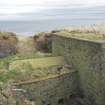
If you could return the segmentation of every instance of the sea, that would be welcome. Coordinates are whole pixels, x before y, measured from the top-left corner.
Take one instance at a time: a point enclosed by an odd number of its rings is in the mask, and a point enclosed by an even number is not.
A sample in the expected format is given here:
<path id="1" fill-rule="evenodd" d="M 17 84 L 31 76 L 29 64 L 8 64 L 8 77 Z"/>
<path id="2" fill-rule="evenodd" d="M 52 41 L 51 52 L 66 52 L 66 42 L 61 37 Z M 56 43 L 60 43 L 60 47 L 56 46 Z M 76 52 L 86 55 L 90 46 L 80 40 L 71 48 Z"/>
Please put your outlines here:
<path id="1" fill-rule="evenodd" d="M 0 21 L 0 31 L 4 31 L 13 32 L 17 33 L 19 35 L 23 35 L 30 36 L 34 35 L 39 32 L 44 32 L 52 30 L 67 28 L 67 27 L 72 26 L 87 25 L 94 24 L 105 23 L 105 7 L 103 6 L 104 7 L 99 7 L 83 8 L 56 8 L 45 10 L 44 10 L 41 12 L 33 13 L 21 14 L 19 14 L 25 18 L 27 18 L 27 20 L 23 19 L 24 20 L 10 20 Z"/>

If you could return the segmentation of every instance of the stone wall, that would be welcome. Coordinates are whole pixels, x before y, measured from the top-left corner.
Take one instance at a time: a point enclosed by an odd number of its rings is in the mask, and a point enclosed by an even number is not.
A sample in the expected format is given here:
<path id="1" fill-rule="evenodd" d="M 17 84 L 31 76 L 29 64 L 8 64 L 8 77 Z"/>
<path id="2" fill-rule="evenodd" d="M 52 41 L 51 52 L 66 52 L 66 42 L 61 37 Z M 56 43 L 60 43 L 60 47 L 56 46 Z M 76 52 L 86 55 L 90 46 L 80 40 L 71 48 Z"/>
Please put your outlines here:
<path id="1" fill-rule="evenodd" d="M 84 40 L 82 40 L 74 38 L 68 38 L 55 35 L 53 38 L 53 54 L 56 55 L 63 55 L 65 59 L 66 63 L 71 64 L 72 64 L 73 68 L 75 68 L 78 72 L 80 83 L 80 87 L 83 92 L 84 96 L 89 103 L 90 101 L 90 105 L 105 105 L 105 71 L 105 44 L 103 42 L 99 42 Z"/>
<path id="2" fill-rule="evenodd" d="M 75 72 L 71 72 L 63 75 L 60 75 L 56 77 L 43 80 L 41 80 L 37 82 L 27 83 L 18 85 L 17 88 L 22 89 L 24 89 L 26 92 L 22 94 L 22 92 L 18 93 L 16 96 L 17 101 L 21 102 L 21 104 L 25 100 L 27 100 L 31 102 L 34 102 L 35 104 L 36 105 L 70 105 L 69 103 L 69 99 L 73 94 L 77 94 L 77 87 L 76 78 L 76 74 Z M 23 97 L 25 98 L 22 98 Z"/>

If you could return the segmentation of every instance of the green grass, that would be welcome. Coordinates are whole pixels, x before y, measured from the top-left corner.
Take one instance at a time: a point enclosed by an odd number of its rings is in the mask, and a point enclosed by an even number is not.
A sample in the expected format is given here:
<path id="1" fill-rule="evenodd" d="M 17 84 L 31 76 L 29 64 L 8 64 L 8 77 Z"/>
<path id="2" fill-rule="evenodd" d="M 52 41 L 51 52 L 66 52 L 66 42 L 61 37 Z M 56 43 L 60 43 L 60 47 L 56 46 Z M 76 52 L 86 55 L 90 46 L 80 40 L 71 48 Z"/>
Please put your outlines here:
<path id="1" fill-rule="evenodd" d="M 18 60 L 14 61 L 11 63 L 10 64 L 10 69 L 24 70 L 25 70 L 29 67 L 32 67 L 34 69 L 40 68 L 44 69 L 42 68 L 47 68 L 52 66 L 61 65 L 65 62 L 64 61 L 63 57 L 59 56 L 55 57 L 51 57 L 39 58 L 35 59 L 31 58 L 33 59 Z"/>
<path id="2" fill-rule="evenodd" d="M 48 57 L 53 56 L 49 53 L 45 54 L 41 53 L 37 53 L 33 54 L 19 54 L 13 55 L 3 58 L 0 59 L 0 70 L 5 69 L 7 69 L 9 65 L 9 63 L 13 62 L 14 61 L 19 60 L 30 59 L 37 58 Z"/>
<path id="3" fill-rule="evenodd" d="M 59 56 L 57 57 L 47 57 L 41 58 L 31 59 L 17 60 L 13 61 L 10 63 L 11 65 L 10 67 L 11 69 L 7 71 L 3 72 L 0 73 L 0 82 L 7 83 L 9 81 L 22 81 L 31 79 L 35 78 L 34 79 L 36 78 L 45 77 L 49 75 L 52 75 L 57 73 L 57 67 L 63 65 L 63 58 Z"/>
<path id="4" fill-rule="evenodd" d="M 61 32 L 56 33 L 56 35 L 65 37 L 70 38 L 78 38 L 92 40 L 105 40 L 105 35 L 97 35 L 93 33 L 86 33 L 73 31 L 69 32 L 65 31 L 61 31 Z"/>
<path id="5" fill-rule="evenodd" d="M 15 80 L 16 79 L 19 74 L 20 76 L 20 72 L 19 72 L 15 70 L 11 70 L 13 71 L 5 72 L 1 73 L 0 76 L 0 82 L 6 82 L 11 80 Z"/>
<path id="6" fill-rule="evenodd" d="M 46 79 L 52 77 L 58 76 L 63 74 L 70 73 L 70 70 L 69 69 L 65 69 L 61 71 L 57 71 L 57 67 L 59 66 L 53 66 L 51 67 L 50 67 L 42 69 L 38 69 L 34 70 L 30 69 L 31 70 L 28 69 L 23 72 L 21 71 L 16 70 L 12 70 L 7 72 L 2 73 L 2 75 L 0 77 L 0 83 L 11 83 L 9 82 L 13 83 L 17 83 L 26 81 L 37 80 Z"/>

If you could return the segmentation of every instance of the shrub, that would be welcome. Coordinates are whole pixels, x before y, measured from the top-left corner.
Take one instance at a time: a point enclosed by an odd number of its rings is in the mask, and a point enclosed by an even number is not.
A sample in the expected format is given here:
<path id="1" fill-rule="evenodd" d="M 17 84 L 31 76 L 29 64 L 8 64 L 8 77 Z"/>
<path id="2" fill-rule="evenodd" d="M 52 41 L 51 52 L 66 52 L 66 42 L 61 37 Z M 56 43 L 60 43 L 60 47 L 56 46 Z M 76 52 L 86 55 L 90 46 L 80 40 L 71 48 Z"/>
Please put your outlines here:
<path id="1" fill-rule="evenodd" d="M 41 52 L 47 53 L 52 51 L 52 38 L 51 34 L 53 33 L 39 33 L 39 34 L 34 36 L 34 38 L 36 45 L 36 49 Z"/>

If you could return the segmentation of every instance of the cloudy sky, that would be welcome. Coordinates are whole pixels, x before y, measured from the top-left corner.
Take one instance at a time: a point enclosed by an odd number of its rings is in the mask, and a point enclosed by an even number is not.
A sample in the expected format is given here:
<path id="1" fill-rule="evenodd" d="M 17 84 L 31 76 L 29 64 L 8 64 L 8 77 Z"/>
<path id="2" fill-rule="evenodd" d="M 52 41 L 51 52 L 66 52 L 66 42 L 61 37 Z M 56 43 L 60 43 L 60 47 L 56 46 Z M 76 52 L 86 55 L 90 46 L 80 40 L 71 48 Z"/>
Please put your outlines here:
<path id="1" fill-rule="evenodd" d="M 21 20 L 22 16 L 20 14 L 24 13 L 27 14 L 32 13 L 36 13 L 40 12 L 40 14 L 43 10 L 47 10 L 53 8 L 85 8 L 97 6 L 104 6 L 105 4 L 105 0 L 0 0 L 0 20 L 18 19 L 20 18 Z"/>

